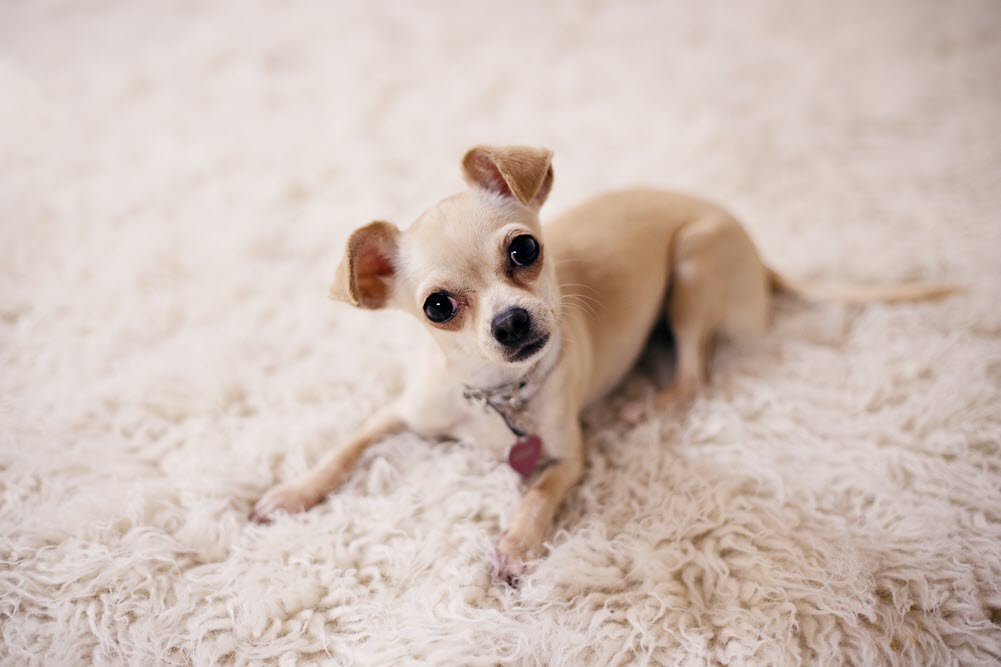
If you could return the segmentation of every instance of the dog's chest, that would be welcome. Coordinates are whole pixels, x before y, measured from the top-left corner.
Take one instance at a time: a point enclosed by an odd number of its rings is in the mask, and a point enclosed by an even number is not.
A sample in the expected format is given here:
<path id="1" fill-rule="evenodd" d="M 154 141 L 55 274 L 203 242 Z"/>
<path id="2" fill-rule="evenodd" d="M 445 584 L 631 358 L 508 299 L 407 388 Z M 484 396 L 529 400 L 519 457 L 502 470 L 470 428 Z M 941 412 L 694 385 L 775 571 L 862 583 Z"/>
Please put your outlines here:
<path id="1" fill-rule="evenodd" d="M 497 412 L 477 404 L 466 404 L 464 408 L 462 418 L 455 424 L 453 436 L 458 439 L 482 450 L 493 458 L 504 459 L 507 455 L 508 450 L 517 437 L 505 424 L 504 420 Z M 532 425 L 526 414 L 517 414 L 508 418 L 515 420 L 515 426 L 524 430 L 530 430 Z"/>
<path id="2" fill-rule="evenodd" d="M 448 387 L 436 392 L 423 392 L 421 400 L 406 401 L 405 418 L 411 429 L 427 437 L 444 437 L 459 440 L 483 452 L 487 456 L 500 460 L 505 460 L 509 449 L 518 437 L 506 426 L 504 418 L 494 410 L 481 404 L 463 398 L 461 387 Z M 526 409 L 507 414 L 514 426 L 531 433 L 536 427 L 533 410 Z"/>

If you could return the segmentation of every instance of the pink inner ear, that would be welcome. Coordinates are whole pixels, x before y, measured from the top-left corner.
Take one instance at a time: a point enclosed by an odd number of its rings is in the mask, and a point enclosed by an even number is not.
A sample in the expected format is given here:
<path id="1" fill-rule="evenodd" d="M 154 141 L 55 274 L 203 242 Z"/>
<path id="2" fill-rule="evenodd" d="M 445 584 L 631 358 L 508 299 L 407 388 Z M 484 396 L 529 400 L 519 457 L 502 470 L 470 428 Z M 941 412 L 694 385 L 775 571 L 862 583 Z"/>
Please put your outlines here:
<path id="1" fill-rule="evenodd" d="M 359 300 L 367 307 L 381 307 L 385 302 L 388 296 L 388 288 L 382 279 L 395 273 L 390 258 L 384 254 L 381 245 L 377 239 L 372 239 L 360 249 L 356 256 L 354 266 L 356 286 Z"/>
<path id="2" fill-rule="evenodd" d="M 359 254 L 356 263 L 356 270 L 359 276 L 386 276 L 393 274 L 393 267 L 391 261 L 382 253 L 381 249 L 377 243 L 373 243 L 367 245 Z"/>
<path id="3" fill-rule="evenodd" d="M 493 161 L 487 156 L 483 154 L 475 154 L 471 161 L 470 170 L 473 174 L 477 183 L 488 190 L 509 197 L 513 195 L 506 181 Z"/>

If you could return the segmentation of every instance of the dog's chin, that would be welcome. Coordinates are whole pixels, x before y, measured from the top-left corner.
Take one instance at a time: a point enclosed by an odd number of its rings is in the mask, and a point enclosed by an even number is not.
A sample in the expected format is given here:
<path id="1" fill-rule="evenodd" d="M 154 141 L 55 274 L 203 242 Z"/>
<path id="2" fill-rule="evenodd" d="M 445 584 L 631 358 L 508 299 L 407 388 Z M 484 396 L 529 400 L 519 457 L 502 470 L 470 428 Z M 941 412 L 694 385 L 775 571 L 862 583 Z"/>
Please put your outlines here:
<path id="1" fill-rule="evenodd" d="M 550 338 L 550 333 L 544 333 L 522 346 L 516 350 L 505 353 L 505 359 L 508 363 L 517 364 L 523 363 L 531 360 L 538 356 L 546 347 Z"/>

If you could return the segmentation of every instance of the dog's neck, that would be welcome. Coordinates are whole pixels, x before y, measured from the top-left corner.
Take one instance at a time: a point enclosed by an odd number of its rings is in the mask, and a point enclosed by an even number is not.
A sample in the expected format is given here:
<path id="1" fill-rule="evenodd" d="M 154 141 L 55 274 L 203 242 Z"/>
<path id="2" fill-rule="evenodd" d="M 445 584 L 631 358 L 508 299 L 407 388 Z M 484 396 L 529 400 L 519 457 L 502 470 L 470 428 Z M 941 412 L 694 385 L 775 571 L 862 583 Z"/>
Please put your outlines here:
<path id="1" fill-rule="evenodd" d="M 518 438 L 520 443 L 530 434 L 523 420 L 523 414 L 533 397 L 539 392 L 554 369 L 560 358 L 559 340 L 555 340 L 537 362 L 524 374 L 509 382 L 482 387 L 463 385 L 463 398 L 472 403 L 494 411 L 501 417 L 509 430 Z"/>

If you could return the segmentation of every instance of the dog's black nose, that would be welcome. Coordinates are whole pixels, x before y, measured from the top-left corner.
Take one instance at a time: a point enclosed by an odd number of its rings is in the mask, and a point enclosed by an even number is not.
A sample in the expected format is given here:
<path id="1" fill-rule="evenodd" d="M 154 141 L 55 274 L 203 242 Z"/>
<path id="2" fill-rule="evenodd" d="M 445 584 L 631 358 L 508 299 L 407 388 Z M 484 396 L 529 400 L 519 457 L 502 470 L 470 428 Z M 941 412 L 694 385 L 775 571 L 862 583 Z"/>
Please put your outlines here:
<path id="1" fill-rule="evenodd" d="M 531 321 L 529 313 L 524 308 L 512 307 L 495 316 L 491 324 L 491 332 L 495 339 L 505 347 L 514 348 L 525 342 L 531 330 Z"/>

